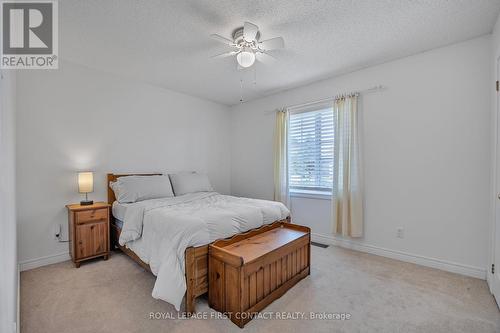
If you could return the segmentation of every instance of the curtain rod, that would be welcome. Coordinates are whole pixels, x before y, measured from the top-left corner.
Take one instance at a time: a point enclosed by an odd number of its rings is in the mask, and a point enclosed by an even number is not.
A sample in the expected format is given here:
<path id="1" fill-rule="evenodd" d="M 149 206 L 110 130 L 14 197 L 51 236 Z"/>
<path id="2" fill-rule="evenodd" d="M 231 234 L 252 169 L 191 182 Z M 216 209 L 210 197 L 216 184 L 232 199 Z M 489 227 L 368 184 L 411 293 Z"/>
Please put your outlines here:
<path id="1" fill-rule="evenodd" d="M 326 102 L 335 100 L 335 98 L 340 95 L 335 96 L 322 99 L 294 105 L 286 106 L 285 109 L 290 109 L 295 108 L 302 107 L 315 104 L 318 103 Z M 354 92 L 351 93 L 353 94 L 358 93 L 358 94 L 370 92 L 374 92 L 382 90 L 386 88 L 385 86 L 381 85 L 376 85 L 376 86 L 358 91 Z"/>

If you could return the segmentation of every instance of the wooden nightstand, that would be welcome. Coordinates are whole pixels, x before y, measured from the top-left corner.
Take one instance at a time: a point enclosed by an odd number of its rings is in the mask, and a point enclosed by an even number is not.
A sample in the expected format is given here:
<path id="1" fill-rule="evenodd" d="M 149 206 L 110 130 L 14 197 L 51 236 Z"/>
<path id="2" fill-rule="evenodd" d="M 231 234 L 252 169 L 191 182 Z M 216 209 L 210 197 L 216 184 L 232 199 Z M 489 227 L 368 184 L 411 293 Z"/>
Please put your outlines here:
<path id="1" fill-rule="evenodd" d="M 110 205 L 103 202 L 97 202 L 92 205 L 84 206 L 76 204 L 67 205 L 68 215 L 69 248 L 72 259 L 78 269 L 82 261 L 102 256 L 107 261 L 109 254 L 109 211 Z"/>

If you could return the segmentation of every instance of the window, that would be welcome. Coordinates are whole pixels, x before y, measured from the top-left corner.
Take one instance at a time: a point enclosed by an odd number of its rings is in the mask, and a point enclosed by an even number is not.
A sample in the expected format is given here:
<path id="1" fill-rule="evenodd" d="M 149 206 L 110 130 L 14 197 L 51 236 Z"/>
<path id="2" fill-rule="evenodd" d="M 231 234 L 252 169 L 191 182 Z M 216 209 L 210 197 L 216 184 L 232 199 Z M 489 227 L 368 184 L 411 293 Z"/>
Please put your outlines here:
<path id="1" fill-rule="evenodd" d="M 291 193 L 296 192 L 330 194 L 333 184 L 333 161 L 334 137 L 333 114 L 333 106 L 324 105 L 290 112 L 289 125 L 288 151 L 289 161 L 289 186 Z"/>

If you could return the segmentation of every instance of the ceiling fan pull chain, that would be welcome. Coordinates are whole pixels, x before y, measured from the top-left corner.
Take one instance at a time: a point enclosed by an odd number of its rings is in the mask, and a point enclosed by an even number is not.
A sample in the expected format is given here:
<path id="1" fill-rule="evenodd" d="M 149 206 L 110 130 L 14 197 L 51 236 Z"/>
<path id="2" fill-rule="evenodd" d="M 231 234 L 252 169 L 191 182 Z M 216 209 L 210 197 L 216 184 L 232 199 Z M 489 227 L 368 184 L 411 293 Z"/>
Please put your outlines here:
<path id="1" fill-rule="evenodd" d="M 240 103 L 243 103 L 243 79 L 240 79 Z"/>

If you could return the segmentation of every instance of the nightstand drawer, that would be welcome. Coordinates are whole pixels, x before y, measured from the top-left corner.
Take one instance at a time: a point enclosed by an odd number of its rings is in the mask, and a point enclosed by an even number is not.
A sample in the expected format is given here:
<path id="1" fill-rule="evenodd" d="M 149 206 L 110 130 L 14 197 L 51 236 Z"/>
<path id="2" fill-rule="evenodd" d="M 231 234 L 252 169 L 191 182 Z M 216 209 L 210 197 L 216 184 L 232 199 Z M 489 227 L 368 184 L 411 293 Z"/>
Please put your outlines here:
<path id="1" fill-rule="evenodd" d="M 106 220 L 108 219 L 108 208 L 104 208 L 106 209 L 100 209 L 88 210 L 76 212 L 76 222 L 77 224 L 81 224 L 91 222 Z"/>

